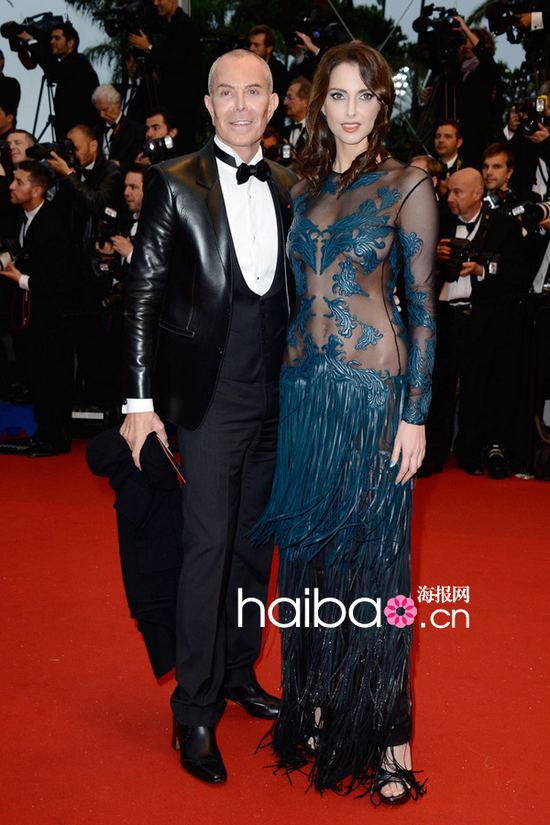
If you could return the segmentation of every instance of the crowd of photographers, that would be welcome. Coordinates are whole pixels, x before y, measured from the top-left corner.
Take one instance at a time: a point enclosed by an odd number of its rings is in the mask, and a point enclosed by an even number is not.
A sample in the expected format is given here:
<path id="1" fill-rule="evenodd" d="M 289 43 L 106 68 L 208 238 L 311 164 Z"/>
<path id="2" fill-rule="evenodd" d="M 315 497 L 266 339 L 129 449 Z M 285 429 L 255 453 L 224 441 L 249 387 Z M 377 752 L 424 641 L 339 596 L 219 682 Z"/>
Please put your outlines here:
<path id="1" fill-rule="evenodd" d="M 56 141 L 42 142 L 16 122 L 20 92 L 16 81 L 3 75 L 3 58 L 0 53 L 0 338 L 0 399 L 31 400 L 39 432 L 30 442 L 3 443 L 0 450 L 38 457 L 69 451 L 74 410 L 113 412 L 119 408 L 124 280 L 132 254 L 149 166 L 193 149 L 200 88 L 196 70 L 199 42 L 191 21 L 174 0 L 153 0 L 159 24 L 130 33 L 126 80 L 120 87 L 100 83 L 88 59 L 78 51 L 78 34 L 70 23 L 57 19 L 6 31 L 26 66 L 42 66 L 46 80 L 55 83 L 52 124 Z M 549 305 L 550 301 L 550 123 L 549 86 L 543 85 L 531 106 L 513 106 L 495 143 L 484 111 L 497 100 L 500 80 L 488 31 L 472 30 L 456 15 L 462 84 L 453 86 L 454 117 L 443 116 L 434 124 L 432 153 L 403 159 L 422 167 L 432 178 L 441 206 L 441 228 L 438 249 L 438 340 L 435 362 L 432 406 L 427 428 L 427 452 L 421 476 L 441 471 L 452 449 L 464 471 L 499 478 L 514 473 L 532 474 L 536 460 L 533 444 L 550 442 L 543 412 L 550 393 Z M 322 50 L 306 33 L 298 32 L 290 70 L 275 55 L 276 38 L 269 26 L 257 25 L 249 32 L 249 48 L 270 64 L 280 104 L 263 138 L 264 155 L 299 170 L 299 158 L 306 139 L 305 122 L 312 77 Z M 428 108 L 438 115 L 451 81 L 446 70 L 442 80 L 434 70 L 415 103 L 420 118 Z"/>

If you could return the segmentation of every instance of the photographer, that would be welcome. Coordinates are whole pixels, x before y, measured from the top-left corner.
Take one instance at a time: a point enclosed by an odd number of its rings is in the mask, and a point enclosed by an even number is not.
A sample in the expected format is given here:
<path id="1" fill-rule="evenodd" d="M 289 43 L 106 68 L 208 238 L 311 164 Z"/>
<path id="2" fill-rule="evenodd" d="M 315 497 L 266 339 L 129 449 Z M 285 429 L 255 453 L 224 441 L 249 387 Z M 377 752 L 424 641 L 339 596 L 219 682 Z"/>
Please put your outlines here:
<path id="1" fill-rule="evenodd" d="M 153 0 L 160 20 L 159 31 L 150 35 L 142 31 L 129 35 L 129 44 L 141 52 L 146 59 L 148 67 L 157 74 L 159 87 L 159 105 L 172 111 L 174 122 L 178 130 L 178 151 L 183 154 L 192 151 L 195 147 L 196 116 L 200 97 L 200 80 L 199 39 L 192 19 L 178 6 L 177 0 Z"/>
<path id="2" fill-rule="evenodd" d="M 4 70 L 5 60 L 3 52 L 0 49 L 0 100 L 8 103 L 8 108 L 14 112 L 14 117 L 16 120 L 17 110 L 19 105 L 21 94 L 21 86 L 16 78 L 4 75 Z"/>
<path id="3" fill-rule="evenodd" d="M 510 182 L 522 200 L 530 200 L 535 194 L 540 199 L 545 199 L 549 193 L 550 147 L 550 131 L 548 124 L 550 113 L 549 97 L 550 91 L 550 83 L 545 83 L 540 88 L 535 101 L 526 101 L 521 105 L 512 107 L 508 122 L 504 129 L 504 135 L 516 159 L 516 170 Z"/>
<path id="4" fill-rule="evenodd" d="M 12 168 L 14 168 L 24 160 L 29 159 L 26 153 L 28 149 L 36 144 L 36 140 L 33 134 L 25 130 L 15 129 L 7 135 L 6 140 L 10 157 Z"/>
<path id="5" fill-rule="evenodd" d="M 121 189 L 121 171 L 117 164 L 102 157 L 96 135 L 87 125 L 78 125 L 69 131 L 68 136 L 74 146 L 74 163 L 53 152 L 47 162 L 59 178 L 59 188 L 53 202 L 64 219 L 69 231 L 75 254 L 75 270 L 74 279 L 78 289 L 72 308 L 73 326 L 78 359 L 79 401 L 87 404 L 107 403 L 112 399 L 113 387 L 109 348 L 110 344 L 103 311 L 104 285 L 94 274 L 91 263 L 95 248 L 98 223 L 108 207 L 119 208 Z"/>
<path id="6" fill-rule="evenodd" d="M 19 57 L 27 68 L 34 68 L 37 64 L 41 66 L 48 82 L 57 83 L 54 97 L 55 131 L 58 139 L 64 138 L 72 127 L 78 124 L 96 126 L 99 121 L 97 114 L 91 102 L 91 95 L 99 83 L 97 75 L 86 56 L 78 52 L 79 36 L 72 24 L 67 21 L 60 25 L 54 25 L 50 34 L 50 49 L 40 42 L 34 41 L 31 34 L 24 32 L 17 35 L 23 44 Z"/>
<path id="7" fill-rule="evenodd" d="M 173 125 L 172 118 L 168 111 L 163 109 L 158 109 L 147 116 L 145 123 L 145 130 L 146 144 L 136 158 L 135 162 L 144 166 L 149 166 L 157 162 L 168 159 L 176 155 L 177 149 L 175 142 L 179 130 Z M 162 140 L 169 137 L 173 143 L 172 149 L 165 145 L 169 142 L 164 140 Z"/>
<path id="8" fill-rule="evenodd" d="M 293 122 L 283 131 L 283 135 L 289 143 L 292 148 L 295 155 L 299 155 L 304 149 L 306 140 L 305 124 L 311 89 L 311 82 L 305 77 L 298 76 L 289 86 L 288 90 L 285 95 L 283 102 L 286 109 L 287 117 Z"/>
<path id="9" fill-rule="evenodd" d="M 15 306 L 13 315 L 20 339 L 37 427 L 37 434 L 23 450 L 19 447 L 16 451 L 32 457 L 52 456 L 70 451 L 70 428 L 73 358 L 65 313 L 67 300 L 70 293 L 72 272 L 69 239 L 66 226 L 52 205 L 45 200 L 51 181 L 47 167 L 35 161 L 24 160 L 19 164 L 10 187 L 12 203 L 18 207 L 20 216 L 17 236 L 22 252 L 8 262 L 4 259 L 0 274 L 14 283 L 17 289 Z"/>
<path id="10" fill-rule="evenodd" d="M 136 155 L 143 143 L 144 131 L 142 124 L 135 122 L 124 115 L 122 111 L 121 96 L 115 87 L 109 84 L 102 84 L 95 89 L 91 98 L 96 110 L 102 121 L 102 125 L 98 131 L 104 157 L 119 163 L 123 172 L 134 160 Z"/>
<path id="11" fill-rule="evenodd" d="M 440 41 L 452 40 L 452 49 L 449 54 L 431 56 L 431 62 L 435 64 L 434 79 L 420 94 L 420 105 L 433 107 L 437 117 L 451 118 L 459 122 L 464 142 L 462 153 L 465 165 L 478 166 L 483 149 L 488 141 L 492 117 L 499 113 L 501 102 L 501 81 L 499 69 L 494 59 L 495 47 L 493 37 L 487 30 L 480 28 L 470 29 L 460 15 L 454 15 L 455 26 L 436 31 L 439 47 L 443 49 Z M 455 45 L 457 34 L 461 35 L 461 44 Z"/>
<path id="12" fill-rule="evenodd" d="M 279 104 L 270 121 L 271 126 L 280 133 L 284 130 L 285 111 L 283 100 L 289 86 L 288 73 L 283 63 L 276 58 L 273 53 L 276 45 L 276 38 L 275 33 L 269 26 L 262 24 L 253 27 L 249 33 L 249 50 L 265 61 L 269 66 L 273 79 L 273 91 L 279 96 Z"/>
<path id="13" fill-rule="evenodd" d="M 484 187 L 480 172 L 471 168 L 463 168 L 449 178 L 447 220 L 442 220 L 441 237 L 437 249 L 439 269 L 438 334 L 433 381 L 433 395 L 427 425 L 427 449 L 420 475 L 426 476 L 441 470 L 449 454 L 453 439 L 457 385 L 460 389 L 458 431 L 453 450 L 460 465 L 468 474 L 481 475 L 486 467 L 491 477 L 498 478 L 508 474 L 507 453 L 511 446 L 510 397 L 514 391 L 514 338 L 510 335 L 516 298 L 525 290 L 523 271 L 523 244 L 520 225 L 517 220 L 483 204 Z"/>
<path id="14" fill-rule="evenodd" d="M 482 173 L 487 195 L 494 208 L 515 205 L 519 200 L 515 192 L 510 185 L 510 180 L 514 172 L 515 158 L 508 145 L 501 143 L 492 143 L 484 151 L 482 157 Z"/>

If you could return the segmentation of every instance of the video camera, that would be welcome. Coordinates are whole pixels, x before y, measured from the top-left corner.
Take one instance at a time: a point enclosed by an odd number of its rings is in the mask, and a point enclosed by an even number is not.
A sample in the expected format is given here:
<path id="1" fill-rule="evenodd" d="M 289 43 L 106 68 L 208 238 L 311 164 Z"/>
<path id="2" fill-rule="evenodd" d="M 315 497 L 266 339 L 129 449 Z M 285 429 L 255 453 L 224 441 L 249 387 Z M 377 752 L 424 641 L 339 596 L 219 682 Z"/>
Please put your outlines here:
<path id="1" fill-rule="evenodd" d="M 50 35 L 53 28 L 63 25 L 65 19 L 60 15 L 55 15 L 51 12 L 45 12 L 39 14 L 27 17 L 20 23 L 13 21 L 6 22 L 0 26 L 0 34 L 4 37 L 9 40 L 10 49 L 15 52 L 27 48 L 27 43 L 19 39 L 18 35 L 27 32 L 40 44 L 49 46 Z"/>
<path id="2" fill-rule="evenodd" d="M 153 165 L 171 157 L 174 146 L 174 141 L 172 137 L 168 135 L 166 136 L 146 141 L 142 150 L 142 154 L 150 160 Z"/>
<path id="3" fill-rule="evenodd" d="M 458 15 L 458 11 L 453 8 L 448 9 L 431 4 L 424 7 L 420 16 L 413 21 L 412 25 L 414 30 L 419 36 L 419 45 L 428 52 L 430 62 L 443 62 L 458 59 L 458 49 L 465 41 L 465 35 L 458 27 L 457 22 L 454 18 Z"/>
<path id="4" fill-rule="evenodd" d="M 295 32 L 300 31 L 308 35 L 316 45 L 322 48 L 329 48 L 340 43 L 340 28 L 337 22 L 327 20 L 325 16 L 320 16 L 312 11 L 309 16 L 296 18 L 291 21 L 287 27 L 290 31 L 289 37 L 285 37 L 287 48 L 291 49 L 297 46 L 305 46 L 302 40 Z"/>
<path id="5" fill-rule="evenodd" d="M 489 255 L 481 252 L 473 248 L 472 241 L 466 238 L 452 238 L 448 241 L 451 248 L 451 258 L 442 266 L 442 271 L 445 281 L 450 282 L 456 282 L 460 276 L 460 272 L 466 262 L 471 262 L 478 263 L 483 266 L 488 267 L 490 274 L 495 274 L 498 267 L 498 255 Z"/>
<path id="6" fill-rule="evenodd" d="M 522 42 L 526 33 L 526 31 L 517 26 L 515 15 L 522 12 L 531 12 L 532 4 L 523 0 L 496 0 L 487 6 L 485 13 L 488 21 L 489 29 L 493 34 L 497 35 L 506 34 L 507 38 L 510 43 L 517 44 Z"/>
<path id="7" fill-rule="evenodd" d="M 151 28 L 151 22 L 157 22 L 157 15 L 151 0 L 128 0 L 128 2 L 118 4 L 108 9 L 95 11 L 95 15 L 101 22 L 107 34 L 111 37 L 133 33 L 138 33 L 143 29 Z"/>
<path id="8" fill-rule="evenodd" d="M 78 166 L 78 161 L 76 157 L 74 143 L 69 139 L 63 139 L 58 141 L 41 143 L 36 144 L 26 149 L 26 154 L 31 160 L 42 161 L 49 159 L 53 151 L 60 157 L 65 160 L 70 167 L 74 168 Z"/>

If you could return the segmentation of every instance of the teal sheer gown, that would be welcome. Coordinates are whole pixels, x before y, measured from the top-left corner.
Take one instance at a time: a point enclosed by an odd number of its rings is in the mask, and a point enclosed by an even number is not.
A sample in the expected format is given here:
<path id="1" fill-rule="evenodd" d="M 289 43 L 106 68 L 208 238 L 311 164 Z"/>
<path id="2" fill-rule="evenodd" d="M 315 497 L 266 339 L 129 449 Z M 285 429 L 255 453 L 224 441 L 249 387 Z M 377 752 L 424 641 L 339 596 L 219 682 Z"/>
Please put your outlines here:
<path id="1" fill-rule="evenodd" d="M 412 482 L 395 484 L 398 467 L 389 466 L 399 420 L 423 425 L 428 412 L 435 347 L 434 296 L 434 255 L 438 232 L 437 204 L 430 178 L 420 170 L 388 158 L 337 196 L 339 175 L 332 173 L 316 197 L 310 197 L 304 180 L 293 189 L 295 215 L 287 243 L 296 283 L 297 303 L 288 334 L 288 346 L 281 376 L 281 406 L 277 466 L 269 505 L 252 533 L 255 541 L 273 538 L 280 550 L 279 597 L 294 600 L 280 605 L 278 622 L 290 625 L 282 631 L 283 681 L 282 709 L 272 732 L 272 743 L 280 768 L 307 770 L 313 787 L 369 793 L 386 747 L 409 741 L 411 730 L 409 667 L 411 628 L 387 624 L 383 610 L 390 597 L 410 594 L 410 519 Z M 376 623 L 376 609 L 368 602 L 356 603 L 353 624 L 332 601 L 318 608 L 321 620 L 335 627 L 313 626 L 314 590 L 318 599 L 337 599 L 348 609 L 355 600 L 367 597 L 380 603 L 381 622 Z M 396 307 L 392 292 L 401 273 L 405 281 L 408 329 Z M 301 601 L 299 628 L 295 602 Z M 309 623 L 305 614 L 307 597 L 310 604 Z"/>

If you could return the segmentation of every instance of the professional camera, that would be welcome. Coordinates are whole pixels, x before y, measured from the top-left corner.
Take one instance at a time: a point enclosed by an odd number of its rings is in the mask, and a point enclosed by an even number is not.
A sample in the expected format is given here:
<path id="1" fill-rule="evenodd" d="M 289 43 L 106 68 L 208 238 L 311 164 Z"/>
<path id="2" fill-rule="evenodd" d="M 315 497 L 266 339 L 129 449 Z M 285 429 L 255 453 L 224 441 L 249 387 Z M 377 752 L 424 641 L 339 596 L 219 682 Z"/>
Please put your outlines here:
<path id="1" fill-rule="evenodd" d="M 95 15 L 101 22 L 107 34 L 111 37 L 133 33 L 138 33 L 143 29 L 149 28 L 152 21 L 157 22 L 157 17 L 151 0 L 128 0 L 128 2 L 118 4 L 109 9 L 96 11 Z"/>
<path id="2" fill-rule="evenodd" d="M 303 41 L 295 32 L 300 31 L 308 35 L 316 45 L 322 48 L 330 48 L 331 46 L 338 45 L 340 41 L 340 28 L 337 22 L 329 21 L 325 16 L 321 16 L 312 11 L 309 16 L 296 18 L 290 21 L 288 28 L 290 32 L 289 36 L 285 38 L 286 45 L 290 49 L 295 47 L 304 45 Z"/>
<path id="3" fill-rule="evenodd" d="M 535 229 L 540 222 L 550 217 L 550 201 L 535 202 L 537 203 L 526 202 L 520 203 L 506 211 L 514 217 L 521 217 L 522 225 L 529 231 Z"/>
<path id="4" fill-rule="evenodd" d="M 13 21 L 9 21 L 0 26 L 0 34 L 9 40 L 10 49 L 15 52 L 27 48 L 27 43 L 19 39 L 18 35 L 24 32 L 28 32 L 38 43 L 49 45 L 50 36 L 51 32 L 54 27 L 63 25 L 64 21 L 63 17 L 59 15 L 55 15 L 51 12 L 45 12 L 36 15 L 27 17 L 20 23 Z"/>
<path id="5" fill-rule="evenodd" d="M 413 30 L 419 34 L 419 44 L 422 48 L 426 49 L 431 57 L 431 62 L 446 61 L 458 58 L 458 49 L 465 41 L 465 36 L 458 26 L 457 22 L 454 18 L 458 15 L 458 11 L 453 8 L 448 9 L 431 4 L 424 7 L 420 16 L 412 22 Z"/>
<path id="6" fill-rule="evenodd" d="M 494 35 L 500 35 L 505 33 L 509 42 L 516 44 L 521 43 L 525 35 L 525 31 L 518 27 L 516 22 L 515 15 L 522 12 L 531 12 L 531 3 L 525 2 L 525 0 L 496 0 L 488 5 L 485 12 L 488 21 L 489 29 Z"/>
<path id="7" fill-rule="evenodd" d="M 103 247 L 106 243 L 110 242 L 111 238 L 119 233 L 117 221 L 117 211 L 110 207 L 106 207 L 103 214 L 98 222 L 96 236 L 96 241 L 99 247 Z"/>
<path id="8" fill-rule="evenodd" d="M 76 167 L 78 163 L 75 153 L 75 148 L 71 139 L 63 139 L 62 140 L 51 142 L 39 143 L 26 149 L 27 157 L 33 160 L 42 161 L 49 159 L 53 151 L 60 157 L 65 160 L 70 167 Z"/>
<path id="9" fill-rule="evenodd" d="M 448 241 L 451 248 L 451 258 L 443 265 L 442 270 L 445 281 L 450 282 L 454 282 L 458 280 L 461 270 L 466 262 L 475 262 L 485 266 L 489 263 L 489 272 L 496 273 L 497 263 L 495 256 L 488 256 L 473 248 L 472 243 L 468 238 L 452 238 Z"/>
<path id="10" fill-rule="evenodd" d="M 28 254 L 23 251 L 17 239 L 8 238 L 6 239 L 0 239 L 0 268 L 5 269 L 6 265 L 11 262 L 19 270 L 28 258 Z"/>
<path id="11" fill-rule="evenodd" d="M 530 99 L 525 100 L 521 105 L 517 107 L 517 113 L 526 115 L 519 124 L 517 131 L 520 134 L 527 137 L 533 135 L 545 121 L 546 117 L 547 101 L 548 99 L 546 95 L 539 95 L 534 100 Z"/>
<path id="12" fill-rule="evenodd" d="M 173 137 L 167 135 L 166 136 L 146 141 L 143 148 L 142 153 L 145 156 L 154 164 L 158 163 L 171 157 L 174 145 Z"/>

